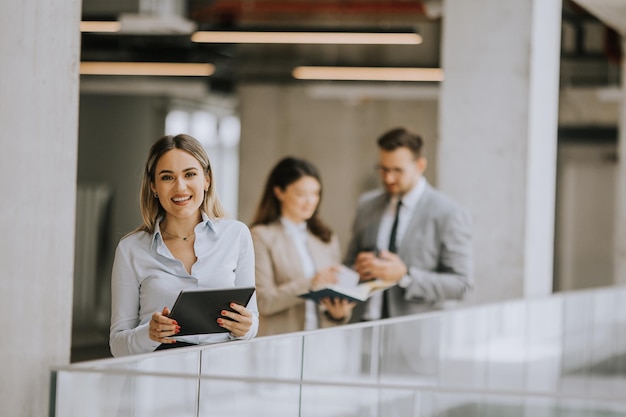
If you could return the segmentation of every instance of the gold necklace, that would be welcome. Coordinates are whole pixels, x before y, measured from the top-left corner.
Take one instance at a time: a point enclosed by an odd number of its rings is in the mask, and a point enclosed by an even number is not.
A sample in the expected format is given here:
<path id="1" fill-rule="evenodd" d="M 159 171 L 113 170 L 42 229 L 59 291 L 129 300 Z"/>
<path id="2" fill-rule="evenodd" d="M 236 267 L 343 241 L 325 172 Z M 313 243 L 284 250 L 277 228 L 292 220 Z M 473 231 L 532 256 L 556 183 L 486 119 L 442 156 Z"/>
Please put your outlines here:
<path id="1" fill-rule="evenodd" d="M 160 229 L 162 230 L 164 234 L 169 236 L 170 237 L 178 239 L 185 241 L 188 241 L 191 237 L 195 236 L 195 232 L 192 231 L 191 233 L 186 236 L 182 237 L 170 233 L 164 228 Z"/>

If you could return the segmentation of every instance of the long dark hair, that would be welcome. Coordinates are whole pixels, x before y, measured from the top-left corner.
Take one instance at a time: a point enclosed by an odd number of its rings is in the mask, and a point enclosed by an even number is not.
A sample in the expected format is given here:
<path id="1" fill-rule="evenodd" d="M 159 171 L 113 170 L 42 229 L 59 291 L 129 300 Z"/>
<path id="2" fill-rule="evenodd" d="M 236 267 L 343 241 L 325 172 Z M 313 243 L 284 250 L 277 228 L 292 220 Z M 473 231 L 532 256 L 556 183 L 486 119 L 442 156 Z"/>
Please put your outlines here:
<path id="1" fill-rule="evenodd" d="M 318 209 L 321 202 L 321 191 L 322 183 L 318 172 L 315 166 L 306 160 L 292 157 L 285 157 L 277 163 L 268 176 L 261 199 L 256 211 L 252 226 L 262 224 L 266 225 L 277 221 L 281 215 L 281 208 L 280 203 L 274 192 L 274 188 L 277 187 L 284 191 L 288 186 L 303 177 L 308 176 L 315 178 L 320 183 L 320 198 L 318 206 L 311 217 L 307 221 L 307 226 L 311 233 L 327 244 L 331 239 L 332 232 L 320 219 L 318 215 Z"/>

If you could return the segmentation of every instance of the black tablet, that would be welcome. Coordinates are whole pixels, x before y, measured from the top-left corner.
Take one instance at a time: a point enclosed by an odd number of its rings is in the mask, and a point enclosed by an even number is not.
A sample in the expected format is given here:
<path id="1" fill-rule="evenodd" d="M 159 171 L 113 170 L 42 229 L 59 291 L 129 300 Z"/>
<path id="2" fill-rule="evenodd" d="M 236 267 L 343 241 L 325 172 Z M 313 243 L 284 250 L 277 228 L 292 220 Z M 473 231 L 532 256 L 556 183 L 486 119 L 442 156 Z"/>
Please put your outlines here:
<path id="1" fill-rule="evenodd" d="M 182 290 L 179 294 L 172 308 L 171 308 L 169 317 L 177 321 L 181 329 L 175 336 L 228 332 L 228 330 L 218 325 L 216 321 L 221 315 L 222 310 L 234 311 L 229 304 L 233 302 L 246 307 L 254 292 L 256 287 L 231 287 L 233 288 L 213 289 Z"/>

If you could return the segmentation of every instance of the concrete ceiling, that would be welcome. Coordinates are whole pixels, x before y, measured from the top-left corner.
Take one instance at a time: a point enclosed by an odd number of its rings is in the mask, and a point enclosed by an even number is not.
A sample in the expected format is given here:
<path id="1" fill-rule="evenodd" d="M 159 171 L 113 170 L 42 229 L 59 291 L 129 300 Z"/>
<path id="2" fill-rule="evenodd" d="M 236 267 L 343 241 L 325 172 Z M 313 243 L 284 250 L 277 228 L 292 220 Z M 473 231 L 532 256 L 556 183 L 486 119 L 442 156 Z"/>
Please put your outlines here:
<path id="1" fill-rule="evenodd" d="M 225 86 L 240 82 L 270 81 L 275 82 L 292 82 L 291 70 L 298 65 L 383 66 L 427 67 L 440 67 L 440 31 L 442 0 L 247 0 L 162 0 L 155 2 L 136 0 L 83 0 L 83 20 L 119 20 L 122 14 L 149 15 L 175 15 L 193 22 L 200 29 L 208 30 L 229 29 L 247 30 L 260 28 L 264 30 L 320 30 L 356 28 L 364 30 L 388 30 L 415 29 L 424 37 L 421 45 L 317 45 L 195 44 L 191 42 L 189 34 L 159 34 L 157 25 L 155 32 L 108 34 L 82 34 L 82 61 L 138 61 L 209 62 L 216 65 L 217 71 L 211 78 L 213 83 Z"/>
<path id="2" fill-rule="evenodd" d="M 207 80 L 212 88 L 230 91 L 239 83 L 247 82 L 295 83 L 290 70 L 299 65 L 433 67 L 441 67 L 440 50 L 441 42 L 442 0 L 161 0 L 157 1 L 135 0 L 83 0 L 83 20 L 120 20 L 123 15 L 173 17 L 191 22 L 199 29 L 284 29 L 319 30 L 355 28 L 374 30 L 392 30 L 415 28 L 424 37 L 421 45 L 270 45 L 248 44 L 196 44 L 190 41 L 190 33 L 166 33 L 162 25 L 147 25 L 144 32 L 109 34 L 83 33 L 82 38 L 82 61 L 111 61 L 208 62 L 216 65 L 216 73 Z M 607 61 L 607 35 L 602 27 L 602 21 L 623 35 L 626 31 L 626 0 L 563 0 L 563 48 L 561 56 L 562 82 L 569 84 L 605 84 L 610 81 L 613 63 Z M 613 62 L 621 58 L 619 53 L 613 53 Z"/>

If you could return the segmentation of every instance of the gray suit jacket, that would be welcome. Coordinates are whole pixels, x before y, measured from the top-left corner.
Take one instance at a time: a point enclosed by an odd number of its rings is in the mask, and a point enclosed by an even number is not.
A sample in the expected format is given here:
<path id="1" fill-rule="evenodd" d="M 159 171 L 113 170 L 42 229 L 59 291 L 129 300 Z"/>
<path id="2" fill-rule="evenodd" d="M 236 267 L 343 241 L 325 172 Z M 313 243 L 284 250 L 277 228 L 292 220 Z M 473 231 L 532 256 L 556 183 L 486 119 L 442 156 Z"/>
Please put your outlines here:
<path id="1" fill-rule="evenodd" d="M 400 316 L 428 311 L 440 308 L 445 300 L 460 300 L 473 284 L 472 272 L 473 268 L 471 230 L 471 220 L 468 212 L 444 195 L 427 184 L 423 194 L 418 202 L 403 238 L 399 243 L 397 253 L 407 266 L 410 283 L 406 289 L 395 285 L 385 292 L 390 317 Z M 343 263 L 351 267 L 360 251 L 370 251 L 376 247 L 379 224 L 388 201 L 388 197 L 382 190 L 365 194 L 360 200 L 353 226 L 353 236 Z M 361 312 L 354 309 L 352 318 L 361 318 Z"/>

